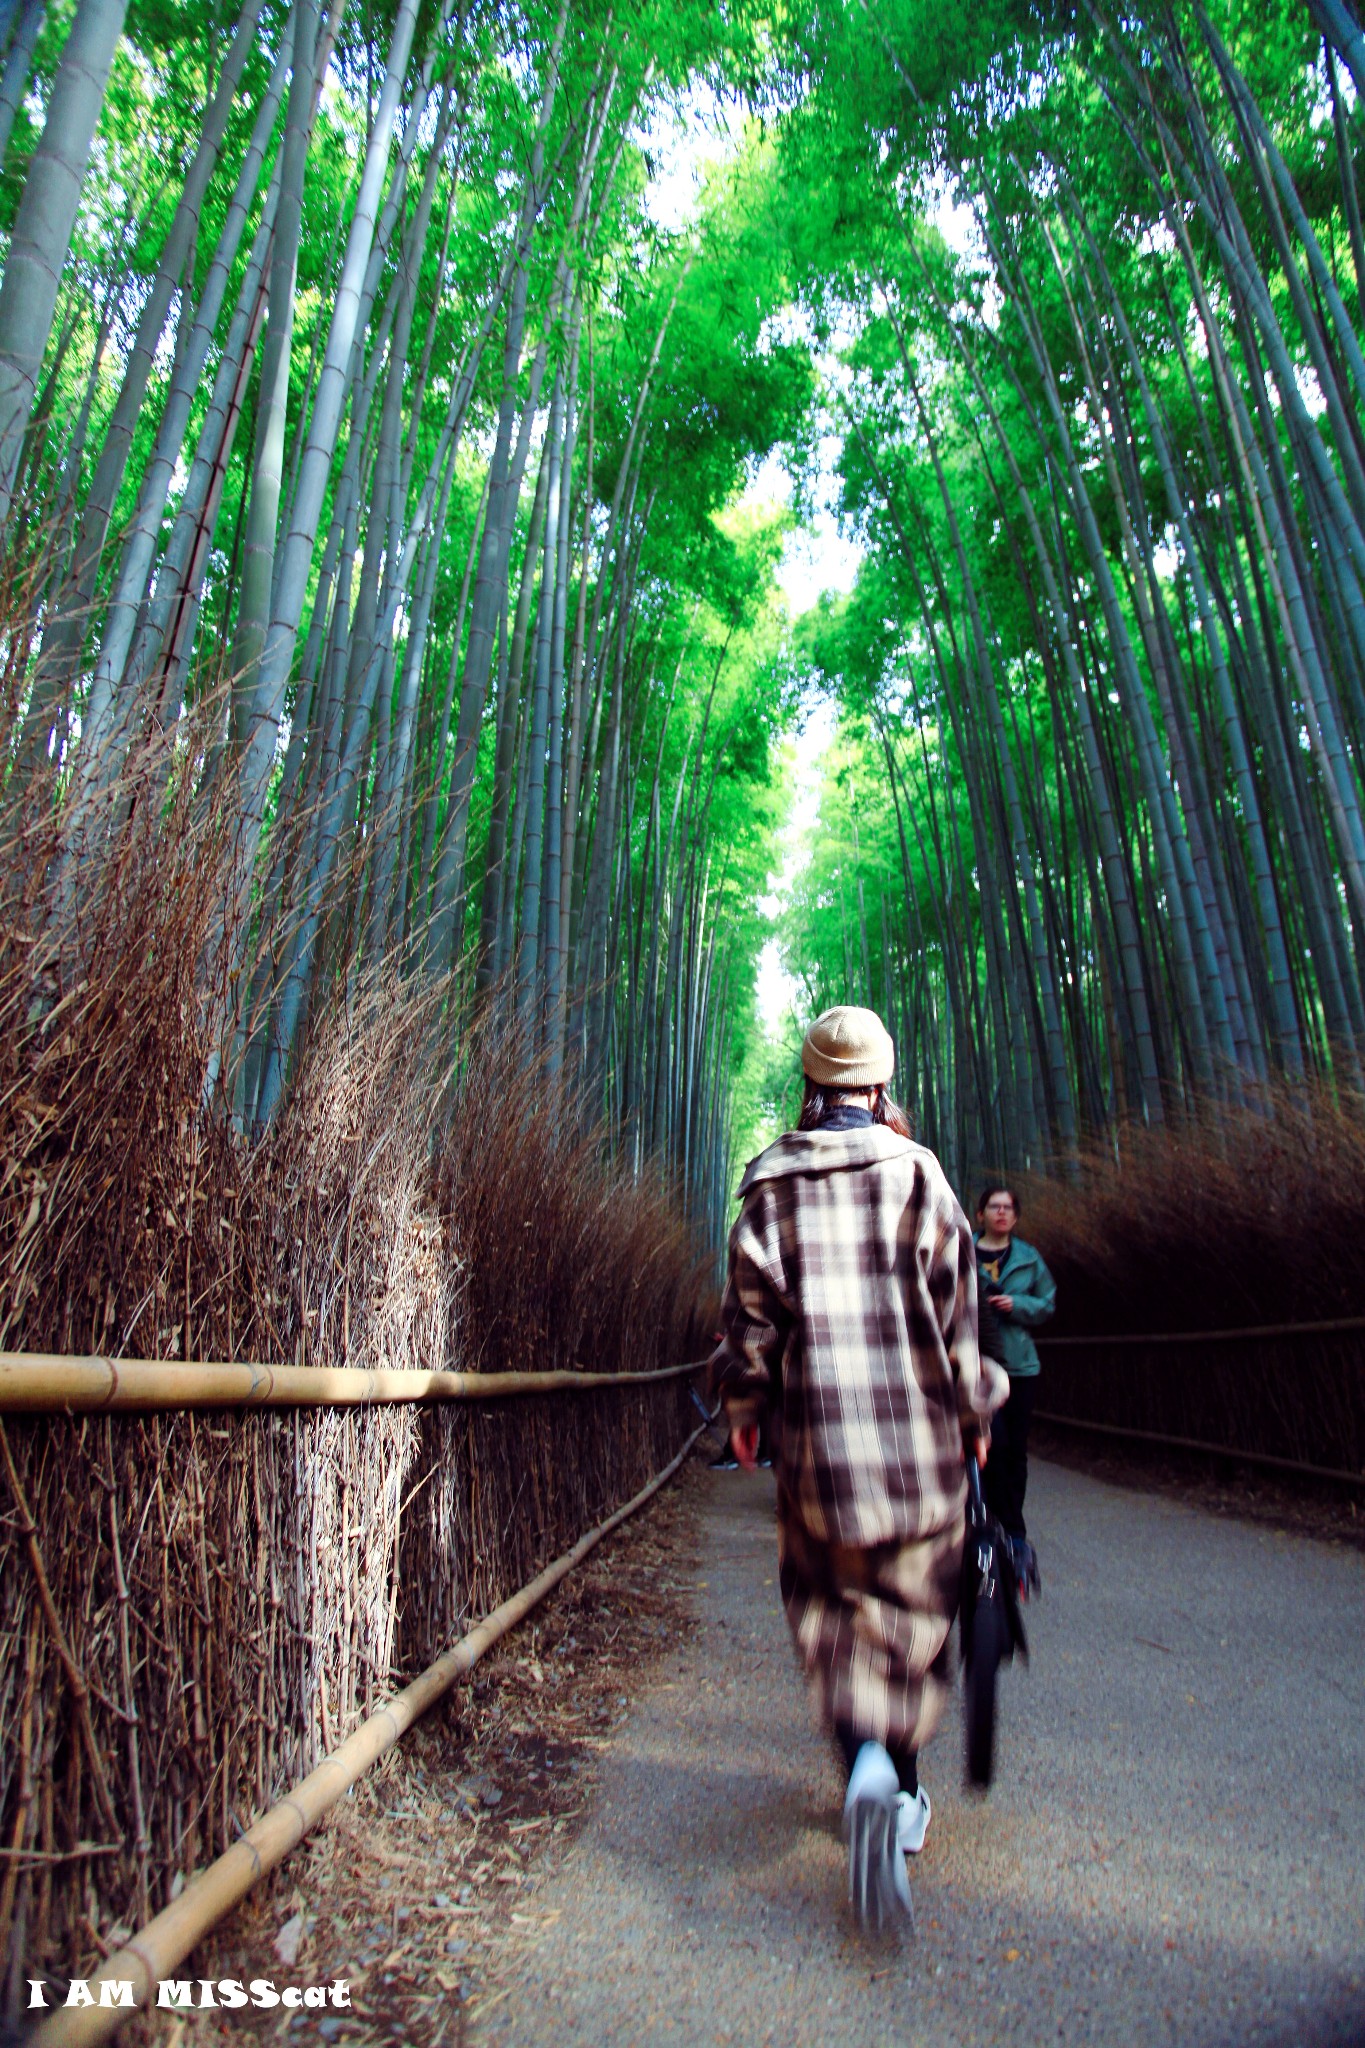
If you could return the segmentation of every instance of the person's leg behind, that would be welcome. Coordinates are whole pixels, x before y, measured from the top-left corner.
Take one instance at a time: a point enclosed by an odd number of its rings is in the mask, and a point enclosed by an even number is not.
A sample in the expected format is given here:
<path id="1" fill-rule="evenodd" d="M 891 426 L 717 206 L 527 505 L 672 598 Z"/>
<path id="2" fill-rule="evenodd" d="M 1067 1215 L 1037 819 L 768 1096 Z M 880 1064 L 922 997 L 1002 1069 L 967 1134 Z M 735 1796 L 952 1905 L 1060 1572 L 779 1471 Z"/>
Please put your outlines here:
<path id="1" fill-rule="evenodd" d="M 1024 1505 L 1028 1475 L 1027 1455 L 1029 1431 L 1039 1383 L 1038 1375 L 1012 1378 L 1009 1405 L 1014 1411 L 1011 1440 L 1015 1510 L 1017 1526 L 1007 1526 L 1011 1536 L 1025 1537 L 1027 1533 L 1024 1517 Z"/>
<path id="2" fill-rule="evenodd" d="M 991 1419 L 991 1439 L 982 1483 L 987 1505 L 1008 1535 L 1021 1537 L 1026 1533 L 1023 1518 L 1023 1499 L 1026 1482 L 1027 1426 L 1035 1381 L 1011 1376 L 1009 1398 Z"/>
<path id="3" fill-rule="evenodd" d="M 892 1761 L 901 1791 L 913 1796 L 918 1790 L 917 1753 L 902 1745 L 884 1745 Z M 851 1775 L 858 1752 L 865 1738 L 844 1724 L 835 1728 L 836 1741 L 843 1759 L 846 1776 Z"/>
<path id="4" fill-rule="evenodd" d="M 1028 1540 L 1024 1512 L 1028 1473 L 1027 1457 L 1029 1429 L 1039 1382 L 1038 1375 L 1011 1378 L 1009 1399 L 992 1420 L 992 1441 L 983 1481 L 987 1504 L 1008 1537 L 1020 1597 L 1026 1600 L 1042 1587 L 1034 1548 Z"/>

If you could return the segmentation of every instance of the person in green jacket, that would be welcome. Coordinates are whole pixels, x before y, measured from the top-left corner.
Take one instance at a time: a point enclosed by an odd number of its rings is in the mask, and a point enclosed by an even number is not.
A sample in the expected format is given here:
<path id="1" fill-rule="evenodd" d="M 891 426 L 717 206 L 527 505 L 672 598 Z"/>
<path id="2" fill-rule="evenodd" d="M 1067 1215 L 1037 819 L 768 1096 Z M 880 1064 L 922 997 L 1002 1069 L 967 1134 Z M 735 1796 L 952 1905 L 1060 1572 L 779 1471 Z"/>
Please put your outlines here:
<path id="1" fill-rule="evenodd" d="M 1027 1480 L 1027 1436 L 1041 1366 L 1031 1332 L 1050 1319 L 1055 1310 L 1056 1284 L 1037 1249 L 1015 1236 L 1020 1210 L 1016 1193 L 1007 1187 L 993 1184 L 983 1191 L 978 1207 L 976 1245 L 980 1293 L 990 1304 L 998 1325 L 997 1355 L 1009 1374 L 1009 1399 L 993 1420 L 991 1445 L 984 1475 L 985 1499 L 1012 1543 L 1021 1590 L 1037 1584 L 1036 1560 L 1027 1539 L 1023 1509 Z"/>

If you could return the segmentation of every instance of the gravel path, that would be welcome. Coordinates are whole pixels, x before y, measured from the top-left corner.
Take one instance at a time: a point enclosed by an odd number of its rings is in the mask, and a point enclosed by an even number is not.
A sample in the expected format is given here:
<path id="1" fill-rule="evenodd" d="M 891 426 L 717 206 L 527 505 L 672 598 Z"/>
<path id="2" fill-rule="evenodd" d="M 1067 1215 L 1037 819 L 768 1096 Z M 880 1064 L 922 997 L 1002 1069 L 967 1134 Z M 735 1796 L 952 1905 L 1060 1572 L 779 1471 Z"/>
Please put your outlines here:
<path id="1" fill-rule="evenodd" d="M 984 1801 L 962 1789 L 960 1724 L 954 1709 L 922 1766 L 935 1811 L 924 1853 L 911 1865 L 919 1933 L 886 1949 L 860 1943 L 846 1919 L 838 1771 L 812 1722 L 776 1595 L 770 1479 L 714 1474 L 696 1580 L 703 1628 L 655 1673 L 605 1757 L 599 1798 L 583 1833 L 536 1897 L 536 1925 L 501 1997 L 475 2021 L 469 2038 L 489 2048 L 775 2043 L 792 2048 L 882 2048 L 882 2044 L 1226 2044 L 1226 2048 L 1365 2042 L 1365 1556 L 1099 1484 L 1062 1467 L 1034 1463 L 1029 1504 L 1047 1587 L 1030 1611 L 1034 1662 L 1002 1673 L 999 1782 Z"/>

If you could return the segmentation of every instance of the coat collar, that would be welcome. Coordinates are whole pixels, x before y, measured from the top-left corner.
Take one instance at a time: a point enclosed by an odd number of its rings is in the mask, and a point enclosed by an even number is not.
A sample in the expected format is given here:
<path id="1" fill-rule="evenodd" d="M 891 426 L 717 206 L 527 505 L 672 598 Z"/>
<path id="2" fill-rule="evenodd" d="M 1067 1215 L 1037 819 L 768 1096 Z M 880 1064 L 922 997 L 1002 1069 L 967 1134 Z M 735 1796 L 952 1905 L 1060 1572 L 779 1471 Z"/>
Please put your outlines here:
<path id="1" fill-rule="evenodd" d="M 880 1124 L 846 1130 L 793 1131 L 784 1135 L 748 1164 L 737 1193 L 742 1199 L 758 1182 L 814 1173 L 828 1173 L 862 1167 L 920 1150 L 913 1142 Z"/>

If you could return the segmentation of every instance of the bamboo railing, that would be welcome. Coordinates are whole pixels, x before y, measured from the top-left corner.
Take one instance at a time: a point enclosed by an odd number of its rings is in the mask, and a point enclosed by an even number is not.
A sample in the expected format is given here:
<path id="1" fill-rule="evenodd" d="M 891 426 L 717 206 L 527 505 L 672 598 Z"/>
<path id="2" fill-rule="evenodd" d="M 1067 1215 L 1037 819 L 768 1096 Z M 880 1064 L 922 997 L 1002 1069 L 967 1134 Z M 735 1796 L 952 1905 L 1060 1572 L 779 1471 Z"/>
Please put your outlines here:
<path id="1" fill-rule="evenodd" d="M 1101 1437 L 1233 1461 L 1270 1471 L 1365 1491 L 1365 1315 L 1210 1330 L 1043 1336 L 1036 1340 L 1044 1356 L 1046 1404 L 1033 1410 L 1038 1422 Z"/>
<path id="2" fill-rule="evenodd" d="M 1040 1348 L 1062 1348 L 1083 1349 L 1203 1344 L 1303 1338 L 1326 1335 L 1365 1332 L 1365 1315 L 1312 1321 L 1223 1329 L 1176 1332 L 1121 1332 L 1092 1335 L 1039 1336 L 1034 1339 Z"/>
<path id="3" fill-rule="evenodd" d="M 706 1361 L 694 1361 L 643 1373 L 559 1370 L 486 1373 L 266 1365 L 247 1362 L 171 1362 L 0 1352 L 0 1413 L 54 1414 L 176 1411 L 211 1407 L 316 1408 L 495 1399 L 652 1384 L 698 1372 Z"/>

